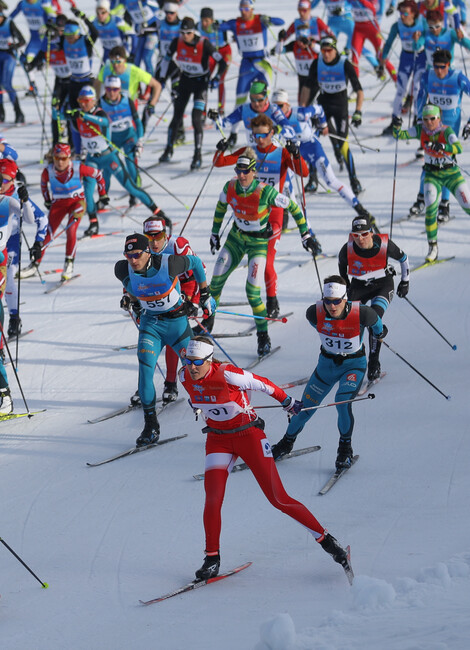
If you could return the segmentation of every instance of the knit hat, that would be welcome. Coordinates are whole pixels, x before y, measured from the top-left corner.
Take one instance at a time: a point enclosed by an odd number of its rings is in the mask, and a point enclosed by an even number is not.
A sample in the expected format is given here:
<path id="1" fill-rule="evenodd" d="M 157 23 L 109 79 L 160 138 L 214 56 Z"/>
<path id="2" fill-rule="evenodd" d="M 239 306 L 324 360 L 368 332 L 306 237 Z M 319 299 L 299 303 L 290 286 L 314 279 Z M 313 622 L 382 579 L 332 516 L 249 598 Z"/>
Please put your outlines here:
<path id="1" fill-rule="evenodd" d="M 148 238 L 143 234 L 138 233 L 134 233 L 127 236 L 124 249 L 124 254 L 131 251 L 138 250 L 147 251 L 149 243 Z"/>
<path id="2" fill-rule="evenodd" d="M 4 158 L 0 160 L 0 174 L 4 174 L 8 176 L 12 179 L 16 178 L 18 170 L 16 163 L 12 160 Z"/>
<path id="3" fill-rule="evenodd" d="M 192 17 L 184 17 L 181 23 L 180 30 L 181 31 L 195 31 L 196 27 L 195 22 Z"/>
<path id="4" fill-rule="evenodd" d="M 209 18 L 213 19 L 214 18 L 214 14 L 212 9 L 207 7 L 201 9 L 200 16 L 201 19 L 205 18 Z"/>
<path id="5" fill-rule="evenodd" d="M 276 89 L 273 93 L 271 99 L 273 103 L 278 104 L 285 104 L 289 103 L 289 97 L 287 91 L 283 89 Z"/>
<path id="6" fill-rule="evenodd" d="M 356 233 L 370 231 L 372 228 L 369 218 L 366 216 L 360 216 L 354 218 L 352 222 L 352 227 L 351 232 Z"/>

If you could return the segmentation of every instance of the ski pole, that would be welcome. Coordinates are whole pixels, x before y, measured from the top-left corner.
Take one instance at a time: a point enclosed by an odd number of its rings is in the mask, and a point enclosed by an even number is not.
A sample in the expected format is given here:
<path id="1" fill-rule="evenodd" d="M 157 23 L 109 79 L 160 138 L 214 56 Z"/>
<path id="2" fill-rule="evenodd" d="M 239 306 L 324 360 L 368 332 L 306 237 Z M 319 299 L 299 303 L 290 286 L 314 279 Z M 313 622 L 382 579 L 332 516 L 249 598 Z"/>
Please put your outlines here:
<path id="1" fill-rule="evenodd" d="M 68 224 L 67 226 L 63 228 L 60 232 L 53 237 L 51 239 L 46 245 L 42 247 L 43 251 L 49 247 L 53 242 L 55 242 L 58 237 L 59 237 L 70 228 L 73 223 L 74 223 L 75 219 L 72 219 Z"/>
<path id="2" fill-rule="evenodd" d="M 454 345 L 449 342 L 443 335 L 429 320 L 405 295 L 405 299 L 417 312 L 439 335 L 454 351 L 457 350 L 457 345 L 454 344 Z"/>
<path id="3" fill-rule="evenodd" d="M 209 331 L 203 324 L 196 316 L 193 317 L 197 323 L 203 330 L 206 335 L 217 345 L 224 355 L 228 358 L 231 363 L 237 367 L 239 367 L 237 363 L 232 359 L 224 349 L 212 335 Z"/>
<path id="4" fill-rule="evenodd" d="M 217 313 L 225 314 L 242 317 L 251 318 L 269 321 L 274 322 L 280 322 L 285 323 L 289 320 L 285 317 L 281 318 L 274 318 L 266 317 L 250 314 L 246 314 L 235 312 L 217 309 Z"/>
<path id="5" fill-rule="evenodd" d="M 351 131 L 356 141 L 357 142 L 351 142 L 346 138 L 336 135 L 331 134 L 329 131 L 328 136 L 328 137 L 339 140 L 344 142 L 348 142 L 349 146 L 353 145 L 358 146 L 362 149 L 365 149 L 376 152 L 380 152 L 381 150 L 379 148 L 375 148 L 367 146 L 368 145 L 363 145 L 361 141 L 357 139 L 357 137 L 351 127 Z"/>
<path id="6" fill-rule="evenodd" d="M 44 588 L 48 588 L 48 584 L 40 580 L 39 578 L 31 569 L 17 554 L 5 541 L 4 539 L 0 537 L 0 541 L 13 555 L 34 577 L 42 586 Z"/>
<path id="7" fill-rule="evenodd" d="M 393 349 L 390 346 L 386 341 L 382 340 L 382 343 L 392 352 L 405 363 L 422 378 L 429 384 L 439 393 L 448 400 L 450 400 L 451 396 L 444 393 L 438 388 L 428 379 L 401 355 Z"/>
<path id="8" fill-rule="evenodd" d="M 20 302 L 21 280 L 20 273 L 18 273 L 17 305 L 18 323 L 20 322 Z M 16 338 L 15 355 L 15 359 L 16 367 L 18 367 L 19 341 L 19 327 L 17 327 Z M 20 200 L 20 215 L 19 226 L 20 232 L 22 232 L 24 207 L 23 201 Z M 21 269 L 21 236 L 18 239 L 18 268 Z"/>
<path id="9" fill-rule="evenodd" d="M 374 102 L 379 95 L 383 90 L 387 84 L 391 81 L 391 77 L 388 77 L 381 85 L 380 89 L 378 91 L 372 99 L 371 101 Z"/>
<path id="10" fill-rule="evenodd" d="M 16 367 L 15 366 L 4 330 L 2 323 L 0 321 L 0 333 L 3 338 L 3 341 L 9 357 L 18 385 L 26 410 L 28 413 L 28 418 L 33 417 L 28 406 L 19 378 Z"/>
<path id="11" fill-rule="evenodd" d="M 303 407 L 300 411 L 318 410 L 316 409 L 324 408 L 346 404 L 371 399 L 375 399 L 375 394 L 370 393 L 365 397 L 355 398 L 347 400 L 339 401 L 334 402 L 329 404 L 309 407 Z M 253 409 L 278 408 L 283 408 L 281 404 L 275 405 L 252 406 Z"/>
<path id="12" fill-rule="evenodd" d="M 37 97 L 33 91 L 33 96 L 38 114 L 39 119 L 41 123 L 42 133 L 41 137 L 45 142 L 49 150 L 50 147 L 50 143 L 45 126 L 45 122 L 42 117 L 41 111 Z M 29 86 L 32 87 L 31 79 L 29 74 L 20 56 L 18 59 L 26 75 L 28 82 Z"/>
<path id="13" fill-rule="evenodd" d="M 170 100 L 161 114 L 158 118 L 155 124 L 152 128 L 150 132 L 146 135 L 143 141 L 143 144 L 149 140 L 154 131 L 162 120 L 169 108 L 172 104 L 172 100 Z"/>
<path id="14" fill-rule="evenodd" d="M 40 271 L 39 265 L 36 270 L 41 283 L 45 285 L 45 281 Z M 21 233 L 23 237 L 29 252 L 31 250 L 31 246 L 30 248 L 29 243 L 23 230 L 22 231 Z M 18 273 L 22 272 L 21 271 L 20 267 Z"/>
<path id="15" fill-rule="evenodd" d="M 197 196 L 193 204 L 185 221 L 179 234 L 181 236 L 200 198 L 205 187 L 214 168 L 217 160 L 221 152 L 217 152 L 217 155 L 215 159 L 212 163 L 211 167 Z"/>
<path id="16" fill-rule="evenodd" d="M 393 177 L 392 194 L 391 211 L 390 230 L 389 239 L 393 238 L 392 237 L 393 222 L 394 214 L 395 195 L 396 191 L 396 186 L 397 164 L 398 142 L 398 138 L 396 138 L 394 158 L 394 166 Z"/>

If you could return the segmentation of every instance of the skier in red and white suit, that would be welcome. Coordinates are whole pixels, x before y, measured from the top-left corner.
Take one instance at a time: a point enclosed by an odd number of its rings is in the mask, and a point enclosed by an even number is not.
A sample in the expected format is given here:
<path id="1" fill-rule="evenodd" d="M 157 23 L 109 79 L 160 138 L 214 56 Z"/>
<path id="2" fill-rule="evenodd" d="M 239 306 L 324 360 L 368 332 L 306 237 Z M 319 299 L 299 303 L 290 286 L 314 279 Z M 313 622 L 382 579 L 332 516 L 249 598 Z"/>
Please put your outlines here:
<path id="1" fill-rule="evenodd" d="M 366 40 L 370 41 L 374 48 L 378 59 L 380 62 L 383 42 L 379 25 L 376 18 L 376 4 L 371 0 L 350 0 L 352 13 L 355 24 L 352 40 L 352 62 L 355 68 L 357 76 L 359 77 L 359 60 Z M 396 72 L 391 62 L 387 59 L 384 64 L 391 78 L 396 82 Z"/>
<path id="2" fill-rule="evenodd" d="M 196 337 L 188 343 L 183 367 L 179 373 L 179 378 L 190 397 L 190 403 L 194 410 L 202 413 L 207 425 L 202 431 L 207 433 L 205 472 L 205 494 L 204 523 L 206 539 L 206 555 L 203 566 L 196 572 L 196 579 L 204 580 L 217 575 L 220 564 L 219 543 L 221 527 L 221 512 L 227 478 L 239 456 L 252 471 L 258 483 L 271 504 L 303 525 L 335 560 L 343 565 L 347 560 L 347 553 L 323 527 L 305 506 L 288 495 L 283 486 L 272 457 L 271 447 L 264 433 L 264 423 L 257 415 L 250 403 L 247 390 L 263 391 L 278 401 L 288 413 L 295 414 L 300 412 L 303 405 L 269 380 L 228 363 L 221 363 L 213 358 L 213 344 L 207 337 Z"/>

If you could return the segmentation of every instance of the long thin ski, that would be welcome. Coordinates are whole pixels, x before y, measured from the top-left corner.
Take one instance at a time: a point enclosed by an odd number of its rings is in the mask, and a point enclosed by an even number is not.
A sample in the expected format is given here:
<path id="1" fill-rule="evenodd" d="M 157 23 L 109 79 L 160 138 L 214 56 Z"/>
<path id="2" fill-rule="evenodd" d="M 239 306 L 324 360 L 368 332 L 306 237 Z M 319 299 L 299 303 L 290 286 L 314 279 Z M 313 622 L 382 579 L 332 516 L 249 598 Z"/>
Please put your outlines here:
<path id="1" fill-rule="evenodd" d="M 35 331 L 33 330 L 35 329 L 31 329 L 20 333 L 18 337 L 20 339 Z M 17 337 L 16 335 L 15 335 L 7 337 L 9 338 L 7 339 L 8 343 L 10 343 L 15 341 Z"/>
<path id="2" fill-rule="evenodd" d="M 114 346 L 113 351 L 121 351 L 135 349 L 139 346 L 138 345 L 137 343 L 129 345 L 125 346 L 115 347 Z"/>
<path id="3" fill-rule="evenodd" d="M 355 455 L 352 460 L 351 466 L 340 470 L 335 472 L 327 482 L 321 489 L 318 493 L 319 495 L 323 495 L 330 491 L 331 489 L 344 474 L 356 463 L 359 458 L 359 455 Z"/>
<path id="4" fill-rule="evenodd" d="M 61 280 L 51 287 L 44 292 L 45 294 L 49 294 L 55 291 L 68 284 L 75 279 L 81 277 L 81 274 L 77 274 L 65 280 Z"/>
<path id="5" fill-rule="evenodd" d="M 141 403 L 135 405 L 131 404 L 106 414 L 94 419 L 88 419 L 87 422 L 93 424 L 108 420 L 113 418 L 135 410 L 141 408 Z M 157 408 L 157 416 L 167 407 L 173 404 L 181 403 L 183 401 L 183 397 L 163 405 Z M 161 397 L 156 400 L 157 404 L 163 402 Z"/>
<path id="6" fill-rule="evenodd" d="M 266 354 L 262 356 L 257 357 L 255 360 L 245 367 L 246 370 L 250 370 L 266 359 L 270 357 L 274 354 L 279 350 L 280 350 L 281 346 L 276 346 L 278 347 L 273 348 Z"/>
<path id="7" fill-rule="evenodd" d="M 19 418 L 26 417 L 30 418 L 35 415 L 46 411 L 48 409 L 40 409 L 42 410 L 35 411 L 31 411 L 28 413 L 12 413 L 5 415 L 0 415 L 0 422 L 5 420 L 9 420 Z"/>
<path id="8" fill-rule="evenodd" d="M 359 396 L 361 396 L 368 392 L 372 386 L 376 385 L 379 381 L 385 377 L 387 373 L 385 372 L 381 372 L 380 376 L 375 379 L 371 380 L 365 379 L 358 393 Z"/>
<path id="9" fill-rule="evenodd" d="M 139 600 L 142 605 L 149 605 L 154 604 L 192 590 L 217 582 L 233 575 L 251 566 L 252 562 L 247 562 L 247 563 L 219 575 L 215 577 L 200 581 L 195 581 L 191 582 L 186 585 L 164 595 L 147 601 Z"/>
<path id="10" fill-rule="evenodd" d="M 310 377 L 306 377 L 304 378 L 303 378 L 282 384 L 279 385 L 279 387 L 285 390 L 286 389 L 300 385 L 306 384 L 309 378 Z"/>
<path id="11" fill-rule="evenodd" d="M 134 447 L 102 461 L 97 462 L 93 463 L 87 462 L 86 465 L 90 467 L 95 467 L 103 465 L 125 457 L 133 455 L 140 452 L 148 450 L 179 439 L 187 437 L 188 434 L 181 435 L 169 438 L 141 447 Z"/>
<path id="12" fill-rule="evenodd" d="M 211 336 L 216 339 L 229 338 L 235 338 L 248 337 L 253 335 L 253 331 L 241 331 L 243 332 L 227 333 L 212 333 Z"/>
<path id="13" fill-rule="evenodd" d="M 287 459 L 303 455 L 317 451 L 322 448 L 318 445 L 296 450 L 282 456 L 275 461 L 277 463 L 286 459 Z M 235 464 L 232 469 L 232 473 L 238 471 L 242 471 L 250 468 L 248 466 L 246 463 Z M 196 480 L 204 480 L 204 473 L 193 475 Z"/>
<path id="14" fill-rule="evenodd" d="M 89 240 L 97 239 L 105 237 L 114 235 L 121 234 L 125 231 L 121 230 L 118 230 L 116 231 L 109 232 L 103 233 L 98 233 L 91 235 L 85 235 L 83 234 L 80 238 L 79 236 L 78 241 Z M 119 214 L 125 215 L 125 212 L 121 213 Z"/>
<path id="15" fill-rule="evenodd" d="M 452 257 L 438 259 L 430 262 L 425 262 L 416 266 L 412 268 L 411 267 L 411 272 L 418 270 L 423 269 L 427 267 L 446 262 L 455 259 L 455 256 L 450 256 Z"/>

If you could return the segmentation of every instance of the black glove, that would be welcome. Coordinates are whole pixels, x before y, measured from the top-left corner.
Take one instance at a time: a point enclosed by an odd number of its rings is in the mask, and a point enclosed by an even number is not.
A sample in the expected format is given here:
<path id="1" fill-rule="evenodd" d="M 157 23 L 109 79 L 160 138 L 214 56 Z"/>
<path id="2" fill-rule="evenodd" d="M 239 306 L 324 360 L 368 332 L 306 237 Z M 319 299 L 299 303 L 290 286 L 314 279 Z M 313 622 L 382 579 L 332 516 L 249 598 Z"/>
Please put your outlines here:
<path id="1" fill-rule="evenodd" d="M 25 71 L 28 73 L 32 71 L 34 67 L 33 62 L 31 61 L 29 62 L 25 62 L 24 67 Z"/>
<path id="2" fill-rule="evenodd" d="M 132 302 L 132 310 L 135 316 L 137 321 L 139 320 L 143 309 L 139 301 L 136 301 Z"/>
<path id="3" fill-rule="evenodd" d="M 212 254 L 215 255 L 218 250 L 220 249 L 220 238 L 218 234 L 211 234 L 210 239 L 210 249 Z"/>
<path id="4" fill-rule="evenodd" d="M 462 134 L 463 139 L 466 140 L 470 135 L 470 122 L 467 122 L 463 129 Z"/>
<path id="5" fill-rule="evenodd" d="M 132 300 L 128 294 L 124 294 L 121 299 L 120 302 L 120 308 L 126 311 L 130 312 Z"/>
<path id="6" fill-rule="evenodd" d="M 197 316 L 198 310 L 198 305 L 192 302 L 191 300 L 186 294 L 182 293 L 182 297 L 184 301 L 184 306 L 186 314 L 188 318 L 192 317 Z"/>
<path id="7" fill-rule="evenodd" d="M 218 119 L 219 115 L 218 111 L 215 109 L 210 109 L 207 111 L 207 115 L 211 120 L 215 121 Z"/>
<path id="8" fill-rule="evenodd" d="M 385 69 L 383 64 L 379 63 L 376 67 L 375 69 L 378 79 L 382 79 L 385 73 Z"/>
<path id="9" fill-rule="evenodd" d="M 440 142 L 434 142 L 430 145 L 430 149 L 434 152 L 439 153 L 444 153 L 445 151 L 445 144 Z"/>
<path id="10" fill-rule="evenodd" d="M 311 253 L 313 257 L 321 253 L 321 246 L 314 235 L 312 235 L 309 231 L 302 236 L 302 244 L 305 250 Z"/>
<path id="11" fill-rule="evenodd" d="M 228 144 L 228 140 L 224 138 L 217 143 L 216 148 L 218 151 L 222 152 L 226 151 L 229 145 Z"/>
<path id="12" fill-rule="evenodd" d="M 343 8 L 341 7 L 335 7 L 332 12 L 334 16 L 338 16 L 342 15 L 343 11 Z"/>
<path id="13" fill-rule="evenodd" d="M 383 340 L 386 336 L 388 333 L 388 329 L 385 324 L 384 326 L 383 324 L 383 329 L 380 335 L 374 336 L 379 340 Z"/>
<path id="14" fill-rule="evenodd" d="M 200 289 L 200 305 L 203 310 L 203 314 L 205 319 L 209 317 L 215 312 L 216 308 L 216 304 L 214 298 L 210 295 L 209 288 L 205 287 L 204 289 Z"/>
<path id="15" fill-rule="evenodd" d="M 52 201 L 50 200 L 44 200 L 44 205 L 47 210 L 49 210 L 52 204 Z"/>
<path id="16" fill-rule="evenodd" d="M 18 196 L 21 202 L 24 203 L 29 200 L 29 194 L 27 189 L 25 185 L 19 185 L 17 189 Z"/>
<path id="17" fill-rule="evenodd" d="M 387 17 L 393 14 L 394 10 L 394 7 L 391 5 L 390 4 L 385 13 L 385 14 Z"/>
<path id="18" fill-rule="evenodd" d="M 144 117 L 145 115 L 147 120 L 148 120 L 150 116 L 154 115 L 155 111 L 155 106 L 154 106 L 150 103 L 146 105 L 144 109 Z"/>
<path id="19" fill-rule="evenodd" d="M 283 29 L 279 31 L 278 38 L 279 41 L 283 41 L 286 39 L 287 35 L 287 34 L 286 30 Z"/>
<path id="20" fill-rule="evenodd" d="M 30 250 L 30 258 L 31 262 L 35 263 L 36 262 L 41 258 L 42 253 L 42 249 L 41 242 L 37 241 L 35 241 L 32 246 Z"/>
<path id="21" fill-rule="evenodd" d="M 77 17 L 82 19 L 85 18 L 85 13 L 78 9 L 78 8 L 74 6 L 72 7 L 71 8 L 71 12 Z"/>
<path id="22" fill-rule="evenodd" d="M 407 296 L 409 289 L 409 281 L 405 281 L 401 280 L 397 288 L 397 293 L 398 297 L 403 298 Z"/>
<path id="23" fill-rule="evenodd" d="M 100 195 L 99 200 L 100 206 L 103 207 L 107 206 L 109 204 L 110 200 L 109 196 L 107 194 L 105 194 L 101 196 Z"/>
<path id="24" fill-rule="evenodd" d="M 303 406 L 303 402 L 296 400 L 289 396 L 282 402 L 283 409 L 292 415 L 296 415 L 302 410 Z"/>
<path id="25" fill-rule="evenodd" d="M 237 141 L 237 134 L 235 133 L 231 133 L 227 141 L 228 145 L 228 147 L 232 147 L 236 145 Z"/>
<path id="26" fill-rule="evenodd" d="M 220 81 L 220 77 L 217 73 L 209 82 L 209 88 L 212 90 L 216 89 L 219 87 Z"/>
<path id="27" fill-rule="evenodd" d="M 356 110 L 353 115 L 352 118 L 351 123 L 355 128 L 359 127 L 362 123 L 362 112 L 358 110 Z"/>
<path id="28" fill-rule="evenodd" d="M 296 159 L 300 158 L 300 152 L 299 147 L 296 142 L 292 140 L 288 140 L 285 145 L 285 149 Z"/>

